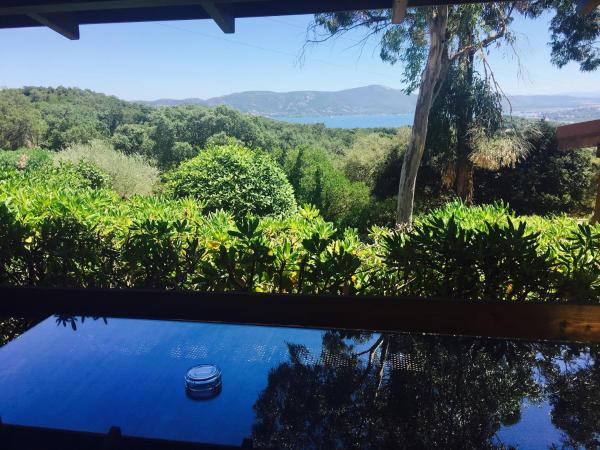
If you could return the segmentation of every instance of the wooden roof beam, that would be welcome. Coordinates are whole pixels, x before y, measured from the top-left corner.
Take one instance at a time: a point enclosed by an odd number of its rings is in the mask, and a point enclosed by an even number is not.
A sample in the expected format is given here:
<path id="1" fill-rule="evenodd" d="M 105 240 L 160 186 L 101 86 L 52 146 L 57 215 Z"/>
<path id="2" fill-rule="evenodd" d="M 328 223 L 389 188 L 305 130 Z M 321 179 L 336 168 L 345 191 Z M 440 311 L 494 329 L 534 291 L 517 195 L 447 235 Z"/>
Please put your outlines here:
<path id="1" fill-rule="evenodd" d="M 229 11 L 227 5 L 220 4 L 216 4 L 212 1 L 201 1 L 200 3 L 206 12 L 215 22 L 221 29 L 225 33 L 231 34 L 235 32 L 235 18 Z"/>
<path id="2" fill-rule="evenodd" d="M 32 12 L 28 14 L 28 16 L 39 23 L 46 26 L 56 32 L 71 40 L 77 40 L 80 38 L 79 25 L 76 20 L 72 15 L 56 13 L 41 14 Z"/>
<path id="3" fill-rule="evenodd" d="M 576 9 L 579 15 L 583 16 L 591 13 L 595 10 L 594 9 L 600 6 L 600 0 L 577 0 L 577 4 Z"/>

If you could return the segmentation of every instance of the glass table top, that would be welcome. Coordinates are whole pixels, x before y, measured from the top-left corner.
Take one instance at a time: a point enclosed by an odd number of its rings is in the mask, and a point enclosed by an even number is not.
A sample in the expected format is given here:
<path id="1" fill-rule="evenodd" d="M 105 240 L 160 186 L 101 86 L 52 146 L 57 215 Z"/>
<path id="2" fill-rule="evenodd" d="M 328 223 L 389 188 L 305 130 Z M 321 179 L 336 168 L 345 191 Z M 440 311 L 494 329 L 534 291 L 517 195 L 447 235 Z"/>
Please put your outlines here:
<path id="1" fill-rule="evenodd" d="M 244 439 L 251 438 L 254 448 L 513 448 L 526 449 L 553 448 L 600 448 L 600 370 L 595 362 L 600 347 L 406 334 L 390 334 L 180 322 L 50 317 L 0 348 L 0 413 L 3 423 L 105 433 L 113 426 L 120 427 L 124 435 L 224 445 L 240 445 Z M 222 387 L 216 397 L 196 400 L 186 395 L 184 379 L 189 368 L 203 364 L 217 365 L 221 372 Z"/>

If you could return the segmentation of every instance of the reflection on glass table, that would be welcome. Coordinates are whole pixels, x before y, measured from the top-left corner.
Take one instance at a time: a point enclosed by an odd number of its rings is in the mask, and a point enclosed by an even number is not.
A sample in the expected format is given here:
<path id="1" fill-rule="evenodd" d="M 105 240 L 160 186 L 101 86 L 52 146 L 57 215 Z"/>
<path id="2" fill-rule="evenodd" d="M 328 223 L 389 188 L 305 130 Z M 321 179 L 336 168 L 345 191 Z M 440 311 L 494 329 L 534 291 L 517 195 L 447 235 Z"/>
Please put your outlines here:
<path id="1" fill-rule="evenodd" d="M 0 348 L 0 413 L 3 423 L 103 433 L 113 426 L 120 427 L 124 435 L 237 446 L 250 437 L 254 448 L 405 448 L 472 449 L 489 448 L 598 448 L 600 444 L 600 369 L 595 363 L 599 347 L 401 334 L 387 334 L 178 322 L 50 317 Z M 198 400 L 186 395 L 184 377 L 191 366 L 212 364 L 220 368 L 222 385 L 217 396 Z M 0 323 L 1 335 L 8 335 L 6 319 Z"/>

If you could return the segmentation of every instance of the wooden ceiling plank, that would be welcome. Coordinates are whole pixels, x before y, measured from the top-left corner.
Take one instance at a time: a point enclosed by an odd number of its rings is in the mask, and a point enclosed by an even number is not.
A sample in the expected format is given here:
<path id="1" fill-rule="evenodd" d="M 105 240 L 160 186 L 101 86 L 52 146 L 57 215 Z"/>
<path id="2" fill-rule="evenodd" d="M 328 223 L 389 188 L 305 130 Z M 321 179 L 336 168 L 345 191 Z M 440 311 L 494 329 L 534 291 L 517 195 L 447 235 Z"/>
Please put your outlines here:
<path id="1" fill-rule="evenodd" d="M 25 4 L 17 6 L 3 7 L 0 6 L 0 15 L 14 15 L 36 13 L 43 13 L 89 11 L 113 10 L 137 8 L 147 8 L 167 6 L 175 6 L 196 5 L 200 4 L 200 0 L 107 0 L 105 1 L 89 1 L 62 3 L 63 2 L 50 2 L 39 4 Z"/>

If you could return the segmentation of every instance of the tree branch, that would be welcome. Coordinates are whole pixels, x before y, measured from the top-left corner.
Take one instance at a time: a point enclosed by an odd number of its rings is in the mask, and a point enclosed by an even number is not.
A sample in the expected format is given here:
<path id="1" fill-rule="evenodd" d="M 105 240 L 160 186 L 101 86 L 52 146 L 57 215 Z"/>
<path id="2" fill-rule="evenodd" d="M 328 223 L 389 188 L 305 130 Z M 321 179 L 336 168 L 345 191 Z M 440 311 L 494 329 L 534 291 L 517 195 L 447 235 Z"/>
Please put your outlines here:
<path id="1" fill-rule="evenodd" d="M 513 12 L 514 8 L 514 4 L 512 4 L 507 14 L 502 17 L 502 25 L 500 31 L 491 35 L 489 35 L 484 39 L 477 43 L 463 47 L 462 49 L 458 49 L 453 55 L 449 56 L 449 60 L 453 61 L 465 54 L 470 53 L 474 53 L 483 49 L 487 47 L 499 39 L 505 36 L 508 29 L 508 22 Z"/>

